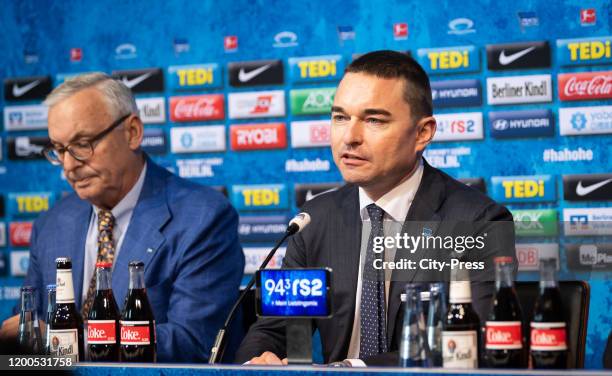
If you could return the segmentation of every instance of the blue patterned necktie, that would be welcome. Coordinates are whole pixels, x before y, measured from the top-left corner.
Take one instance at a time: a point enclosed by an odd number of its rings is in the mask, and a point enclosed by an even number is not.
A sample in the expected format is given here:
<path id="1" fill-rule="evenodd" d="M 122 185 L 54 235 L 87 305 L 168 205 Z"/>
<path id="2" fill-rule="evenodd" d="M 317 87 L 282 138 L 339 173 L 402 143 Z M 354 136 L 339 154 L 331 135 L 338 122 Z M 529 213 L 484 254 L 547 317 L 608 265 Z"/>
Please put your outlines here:
<path id="1" fill-rule="evenodd" d="M 375 269 L 373 265 L 376 259 L 384 260 L 384 252 L 378 253 L 373 253 L 374 237 L 384 236 L 383 227 L 383 221 L 384 211 L 379 207 L 374 204 L 369 204 L 367 208 L 371 224 L 371 231 L 366 252 L 365 262 L 362 277 L 362 288 L 360 308 L 361 317 L 360 340 L 360 358 L 364 358 L 382 353 L 387 352 L 386 329 L 385 288 L 384 273 L 384 269 Z"/>

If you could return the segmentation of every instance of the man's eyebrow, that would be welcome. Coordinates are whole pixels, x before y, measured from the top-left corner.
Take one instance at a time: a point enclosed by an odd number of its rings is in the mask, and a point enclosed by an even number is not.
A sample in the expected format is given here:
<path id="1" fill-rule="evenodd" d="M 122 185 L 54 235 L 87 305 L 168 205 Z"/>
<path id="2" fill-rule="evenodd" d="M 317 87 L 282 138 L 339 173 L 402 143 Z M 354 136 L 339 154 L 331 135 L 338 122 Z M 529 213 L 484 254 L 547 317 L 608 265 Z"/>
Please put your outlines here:
<path id="1" fill-rule="evenodd" d="M 366 115 L 378 115 L 391 116 L 391 114 L 389 111 L 382 109 L 367 109 L 362 112 Z"/>
<path id="2" fill-rule="evenodd" d="M 344 113 L 346 112 L 342 107 L 336 106 L 332 106 L 331 111 L 332 112 L 340 112 Z"/>
<path id="3" fill-rule="evenodd" d="M 81 131 L 79 131 L 69 139 L 67 144 L 69 144 L 77 140 L 87 138 L 91 138 L 94 136 L 85 133 Z M 52 139 L 50 139 L 50 142 L 54 144 L 60 144 L 60 143 Z"/>

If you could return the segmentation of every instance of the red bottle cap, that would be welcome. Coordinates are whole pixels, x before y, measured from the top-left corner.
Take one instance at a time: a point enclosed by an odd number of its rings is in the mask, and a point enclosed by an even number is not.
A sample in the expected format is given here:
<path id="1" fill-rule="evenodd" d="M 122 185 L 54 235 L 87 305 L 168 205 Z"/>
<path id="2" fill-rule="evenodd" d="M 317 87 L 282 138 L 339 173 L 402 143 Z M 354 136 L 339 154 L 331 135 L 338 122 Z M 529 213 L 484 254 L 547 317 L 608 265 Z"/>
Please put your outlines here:
<path id="1" fill-rule="evenodd" d="M 96 264 L 96 268 L 110 268 L 112 267 L 112 263 L 108 262 L 97 262 Z"/>

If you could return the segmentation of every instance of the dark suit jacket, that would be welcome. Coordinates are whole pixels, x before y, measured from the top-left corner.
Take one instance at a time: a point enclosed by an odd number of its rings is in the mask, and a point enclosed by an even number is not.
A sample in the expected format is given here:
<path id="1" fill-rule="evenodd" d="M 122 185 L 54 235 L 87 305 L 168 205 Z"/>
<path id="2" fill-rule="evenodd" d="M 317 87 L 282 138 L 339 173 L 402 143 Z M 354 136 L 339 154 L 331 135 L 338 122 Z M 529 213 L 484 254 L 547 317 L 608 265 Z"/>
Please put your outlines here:
<path id="1" fill-rule="evenodd" d="M 312 221 L 310 225 L 290 240 L 282 267 L 329 267 L 333 269 L 332 281 L 334 315 L 333 319 L 314 319 L 314 327 L 320 331 L 324 362 L 342 361 L 347 355 L 353 325 L 359 266 L 362 223 L 359 211 L 358 187 L 351 185 L 346 185 L 336 191 L 319 196 L 304 205 L 303 210 L 311 215 Z M 462 260 L 486 261 L 488 265 L 493 265 L 493 257 L 501 255 L 515 257 L 514 244 L 514 228 L 510 212 L 481 193 L 459 182 L 425 162 L 422 179 L 401 231 L 417 236 L 421 234 L 425 225 L 435 235 L 456 233 L 457 223 L 470 224 L 475 233 L 488 232 L 488 247 L 481 252 L 465 252 L 459 256 Z M 370 365 L 396 365 L 403 315 L 400 298 L 406 282 L 448 280 L 448 275 L 394 270 L 390 288 L 387 315 L 387 329 L 390 353 L 363 360 Z M 266 351 L 274 352 L 282 358 L 286 356 L 284 319 L 260 318 L 250 329 L 238 350 L 236 362 L 242 363 Z M 484 322 L 494 289 L 489 267 L 489 273 L 471 273 L 473 305 Z M 504 221 L 506 233 L 496 226 L 491 226 L 490 221 Z M 397 249 L 396 260 L 407 254 Z M 417 253 L 411 256 L 416 260 L 424 256 Z"/>
<path id="2" fill-rule="evenodd" d="M 238 215 L 222 195 L 212 189 L 189 182 L 170 173 L 147 158 L 147 169 L 144 184 L 119 253 L 114 262 L 112 285 L 119 308 L 123 307 L 128 288 L 128 262 L 141 259 L 145 265 L 145 283 L 156 322 L 158 362 L 203 362 L 207 360 L 217 332 L 238 294 L 244 266 L 244 257 L 237 235 Z M 81 310 L 82 296 L 85 242 L 93 206 L 72 193 L 36 220 L 32 231 L 29 269 L 24 284 L 37 287 L 39 310 L 47 308 L 45 285 L 56 282 L 55 258 L 65 256 L 72 258 L 76 307 Z M 241 337 L 240 327 L 232 329 L 236 349 Z"/>

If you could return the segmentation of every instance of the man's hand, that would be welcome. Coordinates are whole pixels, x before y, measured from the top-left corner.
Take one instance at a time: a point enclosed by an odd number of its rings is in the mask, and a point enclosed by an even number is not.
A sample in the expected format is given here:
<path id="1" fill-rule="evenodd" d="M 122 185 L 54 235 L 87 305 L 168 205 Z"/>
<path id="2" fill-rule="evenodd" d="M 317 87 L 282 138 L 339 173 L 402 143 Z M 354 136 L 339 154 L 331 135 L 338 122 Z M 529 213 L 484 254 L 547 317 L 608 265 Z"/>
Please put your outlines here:
<path id="1" fill-rule="evenodd" d="M 0 340 L 16 340 L 18 333 L 19 319 L 19 315 L 15 315 L 5 320 L 2 324 L 2 326 L 0 329 Z"/>
<path id="2" fill-rule="evenodd" d="M 275 354 L 271 352 L 267 351 L 263 353 L 258 357 L 255 357 L 245 364 L 252 365 L 288 365 L 287 357 L 282 360 Z"/>
<path id="3" fill-rule="evenodd" d="M 19 319 L 19 315 L 15 315 L 5 320 L 2 324 L 2 326 L 0 329 L 0 341 L 4 340 L 5 341 L 9 341 L 16 340 L 18 335 Z M 46 325 L 44 321 L 39 320 L 39 326 L 41 333 L 42 338 L 44 338 L 46 329 Z"/>

